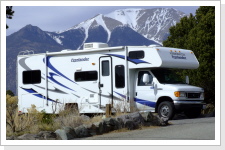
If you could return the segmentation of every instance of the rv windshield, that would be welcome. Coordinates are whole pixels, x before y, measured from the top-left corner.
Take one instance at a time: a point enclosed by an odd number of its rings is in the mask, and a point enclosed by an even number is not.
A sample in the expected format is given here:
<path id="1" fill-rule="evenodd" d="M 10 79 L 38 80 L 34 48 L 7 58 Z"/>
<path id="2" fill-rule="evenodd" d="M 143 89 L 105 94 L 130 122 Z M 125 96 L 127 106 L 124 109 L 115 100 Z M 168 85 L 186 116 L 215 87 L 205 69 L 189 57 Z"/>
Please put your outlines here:
<path id="1" fill-rule="evenodd" d="M 179 77 L 174 71 L 166 69 L 153 69 L 155 70 L 151 70 L 154 75 L 158 80 L 160 83 L 165 84 L 185 84 L 184 80 Z"/>

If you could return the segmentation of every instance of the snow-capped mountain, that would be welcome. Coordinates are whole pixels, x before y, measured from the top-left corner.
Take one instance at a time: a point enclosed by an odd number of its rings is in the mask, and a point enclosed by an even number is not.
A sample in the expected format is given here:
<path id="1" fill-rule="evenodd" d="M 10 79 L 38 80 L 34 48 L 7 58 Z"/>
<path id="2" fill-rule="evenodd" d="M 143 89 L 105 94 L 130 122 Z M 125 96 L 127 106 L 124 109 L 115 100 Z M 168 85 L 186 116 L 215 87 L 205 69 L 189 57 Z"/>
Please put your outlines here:
<path id="1" fill-rule="evenodd" d="M 64 37 L 60 37 L 60 33 L 61 34 L 68 31 L 73 30 L 79 29 L 84 31 L 85 35 L 85 37 L 83 43 L 88 39 L 89 34 L 89 30 L 92 29 L 102 26 L 103 28 L 107 33 L 107 37 L 106 42 L 110 41 L 111 35 L 111 34 L 115 28 L 123 26 L 125 26 L 129 27 L 143 36 L 148 39 L 156 42 L 160 44 L 166 39 L 169 33 L 169 28 L 179 22 L 180 18 L 184 17 L 186 14 L 180 11 L 176 10 L 172 8 L 156 8 L 152 9 L 130 9 L 116 10 L 108 14 L 102 15 L 104 14 L 98 14 L 98 15 L 79 24 L 67 30 L 62 32 L 58 32 L 59 36 L 58 34 L 56 37 L 52 36 L 53 37 L 57 40 L 59 44 L 63 44 L 60 40 Z"/>

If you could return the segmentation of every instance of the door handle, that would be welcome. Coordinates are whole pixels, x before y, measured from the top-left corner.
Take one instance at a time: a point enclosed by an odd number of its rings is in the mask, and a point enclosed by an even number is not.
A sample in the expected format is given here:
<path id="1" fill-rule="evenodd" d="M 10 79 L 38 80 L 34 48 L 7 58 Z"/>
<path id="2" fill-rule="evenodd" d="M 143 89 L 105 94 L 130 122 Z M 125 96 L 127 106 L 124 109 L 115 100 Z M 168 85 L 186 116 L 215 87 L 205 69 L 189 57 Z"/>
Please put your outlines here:
<path id="1" fill-rule="evenodd" d="M 100 84 L 100 81 L 98 84 L 98 88 L 104 87 L 103 86 L 103 84 Z"/>
<path id="2" fill-rule="evenodd" d="M 100 84 L 100 81 L 98 85 L 99 88 L 103 87 L 103 84 Z"/>
<path id="3" fill-rule="evenodd" d="M 137 93 L 136 91 L 136 95 L 137 97 Z"/>

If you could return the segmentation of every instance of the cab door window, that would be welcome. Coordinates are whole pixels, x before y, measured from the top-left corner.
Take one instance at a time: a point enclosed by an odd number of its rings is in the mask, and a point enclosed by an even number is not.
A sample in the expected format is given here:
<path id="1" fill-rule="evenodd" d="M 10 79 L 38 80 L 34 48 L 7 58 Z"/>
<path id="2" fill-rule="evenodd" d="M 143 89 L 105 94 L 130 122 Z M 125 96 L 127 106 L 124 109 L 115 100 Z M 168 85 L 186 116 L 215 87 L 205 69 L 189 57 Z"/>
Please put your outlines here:
<path id="1" fill-rule="evenodd" d="M 152 84 L 153 77 L 152 76 L 148 71 L 140 71 L 138 74 L 138 84 L 137 82 L 138 86 L 148 86 Z M 143 76 L 144 74 L 148 74 L 149 78 L 149 81 L 146 85 L 143 81 Z"/>

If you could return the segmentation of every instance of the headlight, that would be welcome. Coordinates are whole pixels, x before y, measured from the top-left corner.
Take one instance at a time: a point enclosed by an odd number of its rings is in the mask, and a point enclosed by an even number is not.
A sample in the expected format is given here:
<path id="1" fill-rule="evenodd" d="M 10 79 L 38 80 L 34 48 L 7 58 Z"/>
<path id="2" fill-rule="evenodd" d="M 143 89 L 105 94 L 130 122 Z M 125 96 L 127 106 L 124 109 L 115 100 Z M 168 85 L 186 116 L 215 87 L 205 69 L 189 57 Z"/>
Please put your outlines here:
<path id="1" fill-rule="evenodd" d="M 175 94 L 174 95 L 177 97 L 186 97 L 186 93 L 184 92 L 177 91 L 173 93 Z"/>
<path id="2" fill-rule="evenodd" d="M 200 96 L 200 98 L 204 98 L 204 93 L 201 93 Z"/>

